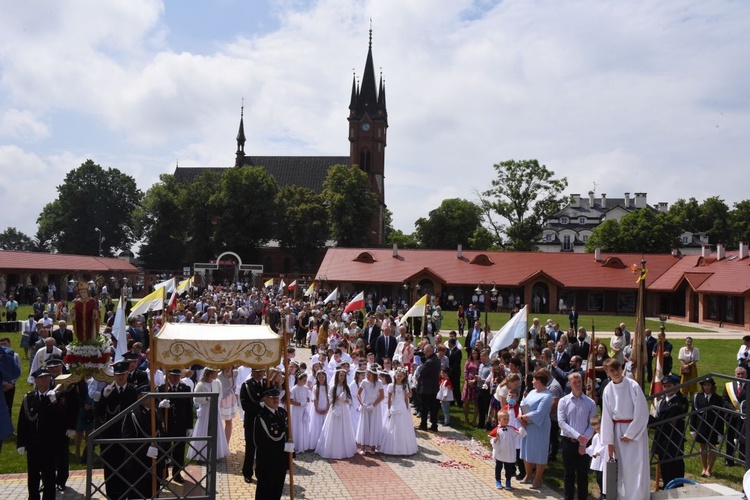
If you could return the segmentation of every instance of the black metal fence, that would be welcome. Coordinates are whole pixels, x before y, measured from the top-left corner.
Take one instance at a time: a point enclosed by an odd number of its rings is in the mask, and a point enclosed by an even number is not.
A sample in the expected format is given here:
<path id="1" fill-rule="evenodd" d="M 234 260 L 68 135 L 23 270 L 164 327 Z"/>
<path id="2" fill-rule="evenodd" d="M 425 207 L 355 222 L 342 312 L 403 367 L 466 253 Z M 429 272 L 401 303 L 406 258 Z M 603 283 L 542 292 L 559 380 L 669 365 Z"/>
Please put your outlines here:
<path id="1" fill-rule="evenodd" d="M 219 425 L 218 393 L 200 393 L 201 397 L 210 398 L 207 436 L 174 437 L 160 431 L 161 410 L 157 404 L 165 397 L 165 393 L 148 393 L 136 402 L 94 430 L 89 436 L 87 442 L 87 469 L 86 498 L 103 497 L 113 499 L 133 498 L 190 499 L 199 500 L 216 498 L 216 461 L 217 432 L 223 432 Z M 172 461 L 175 452 L 182 449 L 182 443 L 185 450 L 200 450 L 201 467 L 188 467 Z M 155 433 L 151 429 L 149 408 L 151 399 L 157 415 Z M 168 400 L 195 397 L 194 393 L 169 392 Z M 104 467 L 104 478 L 94 477 L 93 465 Z M 172 480 L 178 474 L 185 480 L 181 484 Z M 175 469 L 172 479 L 167 479 L 168 473 Z"/>
<path id="2" fill-rule="evenodd" d="M 750 429 L 746 419 L 750 396 L 750 380 L 714 373 L 708 373 L 697 378 L 678 385 L 668 393 L 666 391 L 646 397 L 653 417 L 661 409 L 661 416 L 668 416 L 649 423 L 650 457 L 651 465 L 665 465 L 689 458 L 703 456 L 707 458 L 713 455 L 716 460 L 726 460 L 733 464 L 743 465 L 745 470 L 750 469 L 750 459 L 746 452 L 750 447 Z M 696 383 L 696 396 L 688 397 L 687 404 L 683 411 L 677 411 L 673 400 L 672 411 L 664 411 L 667 406 L 659 406 L 666 396 Z M 716 397 L 707 398 L 702 395 L 701 382 L 709 378 L 714 378 Z M 737 384 L 742 384 L 742 388 L 739 392 Z"/>

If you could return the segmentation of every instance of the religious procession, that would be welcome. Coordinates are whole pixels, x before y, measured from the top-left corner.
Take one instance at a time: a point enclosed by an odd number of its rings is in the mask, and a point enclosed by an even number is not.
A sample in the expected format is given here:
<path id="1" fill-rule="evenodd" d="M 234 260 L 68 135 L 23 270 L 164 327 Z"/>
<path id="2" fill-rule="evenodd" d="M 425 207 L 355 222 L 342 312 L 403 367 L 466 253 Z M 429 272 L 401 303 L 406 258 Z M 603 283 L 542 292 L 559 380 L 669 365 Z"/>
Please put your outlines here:
<path id="1" fill-rule="evenodd" d="M 685 458 L 700 455 L 703 478 L 711 478 L 716 457 L 724 457 L 727 466 L 745 462 L 746 367 L 750 361 L 750 335 L 737 354 L 738 366 L 721 396 L 714 377 L 697 378 L 698 349 L 689 336 L 676 357 L 663 329 L 655 338 L 650 330 L 632 334 L 621 323 L 608 343 L 579 325 L 574 306 L 569 313 L 570 329 L 534 318 L 528 328 L 528 305 L 510 310 L 510 319 L 497 333 L 480 323 L 480 307 L 458 308 L 459 331 L 442 330 L 443 312 L 438 300 L 425 294 L 409 308 L 400 299 L 360 294 L 345 298 L 314 283 L 302 291 L 295 282 L 267 280 L 260 288 L 244 282 L 197 285 L 192 277 L 179 282 L 175 277 L 158 284 L 153 292 L 134 304 L 121 295 L 116 309 L 96 285 L 80 282 L 71 305 L 24 320 L 21 348 L 31 370 L 22 375 L 20 358 L 7 339 L 0 339 L 0 370 L 5 388 L 25 378 L 34 388 L 24 396 L 20 414 L 12 416 L 13 392 L 0 399 L 0 427 L 4 438 L 17 431 L 17 451 L 27 457 L 28 498 L 51 499 L 68 488 L 71 437 L 76 461 L 104 468 L 103 482 L 90 485 L 96 495 L 112 498 L 182 497 L 186 481 L 207 498 L 215 494 L 215 478 L 193 476 L 187 465 L 200 464 L 210 469 L 227 458 L 232 432 L 244 433 L 242 476 L 257 499 L 281 499 L 286 484 L 293 485 L 294 460 L 308 454 L 322 459 L 346 461 L 356 456 L 411 456 L 418 453 L 417 433 L 438 434 L 459 424 L 487 431 L 497 490 L 537 490 L 543 486 L 548 463 L 563 461 L 563 498 L 650 498 L 652 463 L 657 462 L 656 488 L 684 484 Z M 654 399 L 644 396 L 644 383 L 650 384 Z M 451 410 L 463 416 L 463 421 L 451 422 Z M 684 450 L 688 437 L 700 449 Z"/>

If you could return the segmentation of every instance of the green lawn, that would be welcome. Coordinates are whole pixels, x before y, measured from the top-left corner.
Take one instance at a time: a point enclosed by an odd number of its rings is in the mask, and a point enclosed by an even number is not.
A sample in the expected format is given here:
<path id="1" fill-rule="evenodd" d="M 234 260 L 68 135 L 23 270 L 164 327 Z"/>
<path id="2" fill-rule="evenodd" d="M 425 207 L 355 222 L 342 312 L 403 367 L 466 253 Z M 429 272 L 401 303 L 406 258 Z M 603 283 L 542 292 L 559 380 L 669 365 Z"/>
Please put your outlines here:
<path id="1" fill-rule="evenodd" d="M 635 315 L 579 315 L 578 327 L 585 327 L 587 331 L 591 331 L 593 324 L 597 332 L 613 332 L 615 327 L 624 322 L 630 331 L 634 331 Z M 553 323 L 559 323 L 562 330 L 566 332 L 569 327 L 569 320 L 567 315 L 555 314 L 538 314 L 529 316 L 529 325 L 533 317 L 538 317 L 542 325 L 546 324 L 546 319 L 552 319 Z M 508 312 L 496 313 L 491 312 L 488 316 L 488 323 L 493 331 L 498 331 L 509 319 Z M 457 316 L 455 311 L 445 311 L 441 329 L 446 330 L 457 330 Z M 665 324 L 667 332 L 671 331 L 688 332 L 710 332 L 714 330 L 673 324 L 668 321 Z M 662 322 L 651 320 L 646 320 L 646 327 L 657 333 Z M 480 320 L 484 325 L 485 317 L 483 313 Z"/>

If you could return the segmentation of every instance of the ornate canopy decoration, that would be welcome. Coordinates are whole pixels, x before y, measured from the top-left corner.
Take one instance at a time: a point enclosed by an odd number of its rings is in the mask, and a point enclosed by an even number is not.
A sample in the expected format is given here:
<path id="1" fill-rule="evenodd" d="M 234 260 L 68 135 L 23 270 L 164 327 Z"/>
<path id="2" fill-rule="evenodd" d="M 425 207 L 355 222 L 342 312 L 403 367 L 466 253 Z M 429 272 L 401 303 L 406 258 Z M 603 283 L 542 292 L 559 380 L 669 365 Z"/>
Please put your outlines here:
<path id="1" fill-rule="evenodd" d="M 278 365 L 281 361 L 283 345 L 283 338 L 275 333 L 266 325 L 217 325 L 174 323 L 166 323 L 153 340 L 153 345 L 155 364 L 167 368 L 181 368 L 194 364 L 219 368 L 235 365 L 241 365 L 259 368 L 266 368 Z"/>

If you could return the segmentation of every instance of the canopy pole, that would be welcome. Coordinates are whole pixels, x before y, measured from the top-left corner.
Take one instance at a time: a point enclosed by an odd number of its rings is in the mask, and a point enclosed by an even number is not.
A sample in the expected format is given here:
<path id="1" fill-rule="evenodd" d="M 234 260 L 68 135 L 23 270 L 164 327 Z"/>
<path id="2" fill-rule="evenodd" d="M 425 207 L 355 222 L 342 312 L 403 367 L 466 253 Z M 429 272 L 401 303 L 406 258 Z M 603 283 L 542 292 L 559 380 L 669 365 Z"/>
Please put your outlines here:
<path id="1" fill-rule="evenodd" d="M 147 357 L 149 366 L 149 376 L 150 392 L 155 393 L 155 360 L 153 346 L 153 312 L 149 311 L 148 325 L 149 345 L 148 353 Z M 154 402 L 154 398 L 149 398 L 149 408 L 151 424 L 151 437 L 156 438 L 156 410 Z M 151 458 L 152 482 L 152 491 L 157 492 L 157 458 Z"/>
<path id="2" fill-rule="evenodd" d="M 281 324 L 283 341 L 284 345 L 282 349 L 284 368 L 285 403 L 287 412 L 287 432 L 288 438 L 287 442 L 293 442 L 293 437 L 291 419 L 290 389 L 289 384 L 289 357 L 286 351 L 289 344 L 289 333 L 286 327 L 288 319 L 288 314 L 283 317 Z M 293 453 L 288 453 L 289 487 L 289 495 L 291 500 L 294 500 L 294 485 L 293 462 Z"/>

